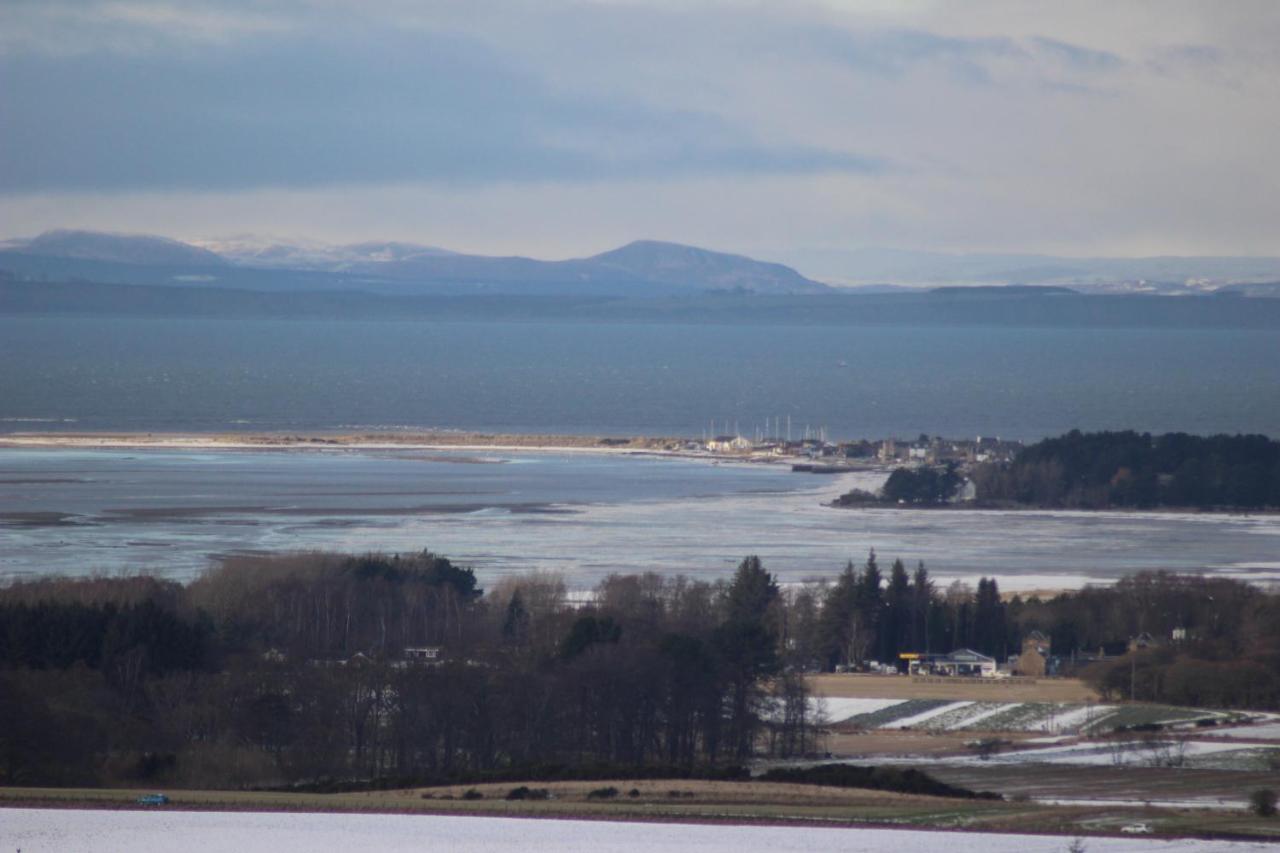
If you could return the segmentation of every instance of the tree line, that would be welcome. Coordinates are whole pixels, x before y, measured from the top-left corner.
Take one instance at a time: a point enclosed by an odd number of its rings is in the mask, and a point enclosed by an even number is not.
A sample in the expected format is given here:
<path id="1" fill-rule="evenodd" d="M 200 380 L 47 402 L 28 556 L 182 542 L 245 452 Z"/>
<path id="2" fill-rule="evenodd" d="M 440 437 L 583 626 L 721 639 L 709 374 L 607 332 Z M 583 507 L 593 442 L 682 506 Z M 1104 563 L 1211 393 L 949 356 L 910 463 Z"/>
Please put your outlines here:
<path id="1" fill-rule="evenodd" d="M 913 468 L 897 468 L 890 475 L 883 486 L 875 493 L 859 489 L 854 489 L 836 498 L 833 505 L 852 507 L 871 504 L 906 505 L 920 507 L 934 507 L 943 506 L 954 500 L 964 481 L 953 462 L 940 466 Z"/>
<path id="2" fill-rule="evenodd" d="M 610 577 L 587 605 L 573 605 L 560 577 L 536 574 L 506 579 L 484 593 L 471 572 L 429 552 L 410 556 L 309 554 L 231 559 L 187 586 L 148 579 L 42 581 L 0 589 L 0 783 L 69 784 L 141 781 L 224 786 L 285 784 L 330 779 L 428 778 L 552 764 L 692 767 L 741 761 L 762 750 L 785 756 L 811 752 L 813 732 L 805 686 L 787 664 L 779 631 L 783 601 L 777 584 L 757 558 L 744 559 L 732 578 L 713 584 L 654 575 Z M 439 649 L 438 660 L 419 661 L 411 649 Z"/>
<path id="3" fill-rule="evenodd" d="M 1009 465 L 989 464 L 978 466 L 973 474 L 979 501 L 1051 507 L 1095 508 L 1120 507 L 1178 507 L 1212 509 L 1259 509 L 1280 507 L 1280 443 L 1261 435 L 1230 435 L 1196 436 L 1178 432 L 1158 436 L 1130 431 L 1085 433 L 1076 431 L 1026 446 Z"/>
<path id="4" fill-rule="evenodd" d="M 1083 672 L 1115 698 L 1280 708 L 1280 598 L 1253 586 L 1229 580 L 1149 573 L 1047 599 L 1002 596 L 994 579 L 938 586 L 923 563 L 910 570 L 898 559 L 884 572 L 875 553 L 826 580 L 782 588 L 756 557 L 745 558 L 731 576 L 714 582 L 652 573 L 610 576 L 582 600 L 572 600 L 562 577 L 541 573 L 507 577 L 481 591 L 471 570 L 427 552 L 408 555 L 300 554 L 229 559 L 188 585 L 147 578 L 45 580 L 0 587 L 0 784 L 143 783 L 230 787 L 342 780 L 433 779 L 551 765 L 697 768 L 741 762 L 761 753 L 796 756 L 815 753 L 822 724 L 807 694 L 805 673 L 896 662 L 900 653 L 972 648 L 1003 660 L 1031 629 L 1044 632 L 1068 666 L 1104 652 L 1124 656 L 1130 638 L 1146 633 L 1159 640 L 1147 651 L 1097 662 Z M 418 661 L 409 649 L 439 649 L 436 660 Z"/>

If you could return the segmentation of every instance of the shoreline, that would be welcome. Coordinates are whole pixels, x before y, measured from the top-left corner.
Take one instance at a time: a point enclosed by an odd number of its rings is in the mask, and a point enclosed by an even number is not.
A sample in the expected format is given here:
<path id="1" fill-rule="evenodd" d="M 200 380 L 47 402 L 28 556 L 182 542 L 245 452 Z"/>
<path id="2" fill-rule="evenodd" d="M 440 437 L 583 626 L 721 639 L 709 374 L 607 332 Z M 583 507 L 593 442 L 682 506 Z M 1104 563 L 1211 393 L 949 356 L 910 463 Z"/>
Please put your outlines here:
<path id="1" fill-rule="evenodd" d="M 949 513 L 1056 514 L 1152 516 L 1263 517 L 1280 516 L 1280 508 L 1249 509 L 1224 507 L 1166 506 L 1140 507 L 1115 506 L 1101 507 L 1068 507 L 1044 505 L 1029 505 L 1005 503 L 985 503 L 978 501 L 950 504 L 901 504 L 889 502 L 870 502 L 843 504 L 837 500 L 824 504 L 829 508 L 846 511 L 871 510 L 914 511 Z"/>
<path id="2" fill-rule="evenodd" d="M 511 434 L 464 431 L 425 431 L 393 433 L 363 432 L 215 432 L 17 432 L 0 434 L 0 447 L 155 448 L 198 449 L 488 449 L 624 452 L 675 452 L 686 440 L 675 438 L 581 436 L 549 434 Z"/>
<path id="3" fill-rule="evenodd" d="M 17 432 L 0 434 L 0 449 L 62 449 L 231 451 L 240 450 L 299 451 L 347 450 L 358 451 L 439 451 L 588 454 L 677 458 L 722 463 L 786 466 L 813 461 L 806 457 L 754 455 L 711 451 L 688 446 L 696 439 L 673 437 L 498 433 L 428 430 L 390 434 L 362 432 L 268 432 L 248 433 L 122 432 Z M 824 476 L 891 470 L 877 463 L 860 463 Z"/>

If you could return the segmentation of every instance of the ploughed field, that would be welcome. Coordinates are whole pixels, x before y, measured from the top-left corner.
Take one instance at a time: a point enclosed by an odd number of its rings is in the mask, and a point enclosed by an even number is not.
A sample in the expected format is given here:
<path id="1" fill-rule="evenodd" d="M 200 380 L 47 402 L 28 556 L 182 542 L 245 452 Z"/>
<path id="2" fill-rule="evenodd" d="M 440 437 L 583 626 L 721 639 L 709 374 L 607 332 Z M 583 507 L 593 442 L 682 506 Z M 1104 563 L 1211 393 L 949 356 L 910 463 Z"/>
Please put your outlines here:
<path id="1" fill-rule="evenodd" d="M 1084 683 L 1070 680 L 913 679 L 908 677 L 835 675 L 814 677 L 815 705 L 828 721 L 825 747 L 836 761 L 915 766 L 941 781 L 976 790 L 994 791 L 1012 799 L 1073 805 L 1140 806 L 1147 803 L 1173 810 L 1162 818 L 1173 833 L 1178 809 L 1210 809 L 1244 818 L 1250 792 L 1262 788 L 1280 789 L 1280 719 L 1275 714 L 1096 701 Z"/>
<path id="2" fill-rule="evenodd" d="M 1233 742 L 1280 743 L 1280 716 L 1258 712 L 1179 707 L 1147 703 L 1100 702 L 1084 682 L 1071 679 L 1044 679 L 912 678 L 897 676 L 826 675 L 810 677 L 814 711 L 837 733 L 901 732 L 948 733 L 997 733 L 1013 737 L 1029 735 L 1094 737 L 1129 731 L 1138 732 L 1175 731 L 1194 740 L 1218 740 L 1209 752 Z"/>

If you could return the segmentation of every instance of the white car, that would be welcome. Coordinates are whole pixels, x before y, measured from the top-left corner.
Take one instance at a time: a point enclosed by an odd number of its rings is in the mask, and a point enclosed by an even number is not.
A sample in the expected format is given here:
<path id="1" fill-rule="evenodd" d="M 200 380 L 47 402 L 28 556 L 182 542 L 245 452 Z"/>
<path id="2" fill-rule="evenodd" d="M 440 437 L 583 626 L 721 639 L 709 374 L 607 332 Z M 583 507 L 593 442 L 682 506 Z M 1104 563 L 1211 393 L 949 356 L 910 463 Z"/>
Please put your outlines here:
<path id="1" fill-rule="evenodd" d="M 1152 825 L 1145 823 L 1133 823 L 1121 827 L 1120 832 L 1130 834 L 1152 834 L 1154 831 Z"/>

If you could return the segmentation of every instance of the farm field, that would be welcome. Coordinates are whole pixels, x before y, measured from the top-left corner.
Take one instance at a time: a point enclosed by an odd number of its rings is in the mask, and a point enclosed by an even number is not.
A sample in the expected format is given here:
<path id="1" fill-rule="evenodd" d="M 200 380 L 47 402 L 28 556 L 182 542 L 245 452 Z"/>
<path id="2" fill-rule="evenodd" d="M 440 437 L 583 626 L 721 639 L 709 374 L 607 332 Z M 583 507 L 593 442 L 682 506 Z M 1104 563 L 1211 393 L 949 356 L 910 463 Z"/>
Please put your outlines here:
<path id="1" fill-rule="evenodd" d="M 1152 809 L 1139 802 L 1046 803 L 1029 800 L 971 800 L 777 783 L 622 779 L 614 781 L 527 783 L 528 788 L 547 791 L 547 799 L 506 799 L 518 783 L 330 794 L 169 790 L 170 805 L 140 809 L 134 802 L 143 791 L 92 789 L 0 789 L 0 827 L 13 826 L 13 816 L 32 806 L 47 807 L 52 815 L 74 814 L 84 809 L 103 814 L 134 814 L 161 824 L 175 814 L 228 811 L 244 816 L 257 812 L 286 812 L 485 817 L 490 818 L 535 817 L 534 826 L 555 819 L 737 824 L 867 828 L 890 826 L 982 832 L 1050 832 L 1065 835 L 1113 834 L 1133 822 L 1151 823 L 1162 834 L 1280 839 L 1280 825 L 1237 811 L 1197 809 Z M 1023 780 L 978 775 L 977 781 L 1021 790 L 1031 784 Z M 591 792 L 604 788 L 617 788 L 617 795 L 603 800 Z M 22 844 L 23 851 L 66 848 Z M 1052 792 L 1066 801 L 1070 786 Z M 74 846 L 76 850 L 123 849 Z M 199 853 L 203 848 L 184 847 L 184 853 Z M 359 849 L 382 849 L 371 841 Z M 243 853 L 250 848 L 226 847 Z"/>
<path id="2" fill-rule="evenodd" d="M 1243 816 L 1248 792 L 1261 788 L 1280 789 L 1280 772 L 1180 768 L 1176 769 L 1136 766 L 1126 767 L 1029 764 L 980 764 L 975 762 L 917 765 L 931 776 L 950 784 L 1000 793 L 1013 800 L 1029 799 L 1049 802 L 1142 803 L 1184 808 L 1194 807 L 1231 808 Z"/>
<path id="3" fill-rule="evenodd" d="M 936 732 L 950 731 L 1033 732 L 1045 734 L 1100 734 L 1117 728 L 1150 725 L 1173 725 L 1194 730 L 1196 737 L 1218 737 L 1249 741 L 1280 742 L 1280 718 L 1276 714 L 1179 707 L 1154 704 L 1113 704 L 1102 702 L 1087 684 L 1077 679 L 1030 679 L 922 678 L 861 674 L 810 675 L 815 707 L 821 707 L 829 724 L 848 723 L 862 729 L 912 729 Z"/>
<path id="4" fill-rule="evenodd" d="M 923 681 L 891 676 L 831 676 L 814 679 L 816 691 L 827 694 L 814 702 L 830 725 L 822 747 L 836 759 L 854 763 L 894 764 L 918 767 L 938 779 L 972 789 L 994 791 L 1016 800 L 1065 805 L 1138 806 L 1148 803 L 1170 809 L 1211 809 L 1245 818 L 1249 793 L 1260 788 L 1280 789 L 1280 723 L 1274 714 L 1186 708 L 1152 704 L 1111 704 L 1048 696 L 1080 696 L 1084 685 L 1049 681 L 977 684 L 972 680 Z"/>
<path id="5" fill-rule="evenodd" d="M 986 732 L 1021 732 L 1051 735 L 1094 735 L 1137 726 L 1173 726 L 1207 732 L 1218 726 L 1235 726 L 1260 716 L 1242 712 L 1187 708 L 1150 704 L 1114 705 L 1047 702 L 1015 702 L 930 699 L 885 700 L 815 699 L 815 708 L 824 711 L 826 723 L 866 730 L 909 730 L 938 732 L 961 731 Z M 1242 727 L 1254 739 L 1263 739 L 1268 726 Z"/>
<path id="6" fill-rule="evenodd" d="M 1071 840 L 1063 836 L 985 833 L 947 833 L 902 829 L 662 824 L 548 819 L 525 821 L 486 817 L 248 812 L 237 813 L 14 809 L 2 813 L 5 845 L 26 851 L 74 850 L 92 853 L 162 853 L 180 845 L 184 853 L 219 853 L 223 851 L 293 853 L 369 849 L 393 853 L 427 850 L 474 851 L 566 852 L 606 850 L 633 853 L 680 849 L 711 853 L 733 853 L 753 849 L 801 853 L 824 850 L 926 853 L 943 845 L 953 853 L 1046 853 L 1064 850 Z M 1264 844 L 1184 839 L 1157 843 L 1148 838 L 1089 838 L 1088 850 L 1109 853 L 1137 853 L 1157 849 L 1171 853 L 1231 853 L 1267 849 Z"/>

